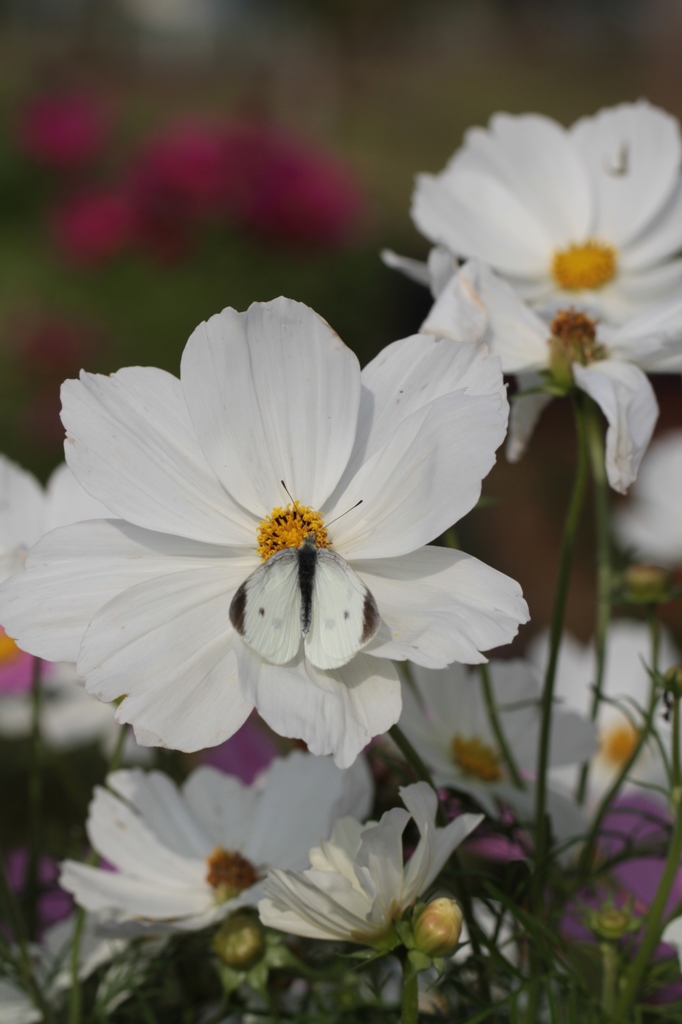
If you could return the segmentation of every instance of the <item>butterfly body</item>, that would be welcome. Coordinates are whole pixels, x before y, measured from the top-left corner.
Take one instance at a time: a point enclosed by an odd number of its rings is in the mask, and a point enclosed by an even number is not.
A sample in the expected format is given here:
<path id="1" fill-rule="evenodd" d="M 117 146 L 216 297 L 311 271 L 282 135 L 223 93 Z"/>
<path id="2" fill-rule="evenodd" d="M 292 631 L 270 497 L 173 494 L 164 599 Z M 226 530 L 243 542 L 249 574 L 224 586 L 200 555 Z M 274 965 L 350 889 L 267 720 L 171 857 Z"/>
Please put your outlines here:
<path id="1" fill-rule="evenodd" d="M 246 643 L 267 660 L 277 664 L 286 664 L 297 655 L 303 638 L 306 658 L 321 670 L 337 668 L 349 661 L 357 651 L 373 637 L 379 628 L 380 617 L 376 603 L 370 591 L 346 561 L 334 551 L 316 546 L 315 534 L 309 534 L 298 548 L 287 548 L 273 555 L 241 584 L 232 600 L 229 613 L 232 625 Z"/>

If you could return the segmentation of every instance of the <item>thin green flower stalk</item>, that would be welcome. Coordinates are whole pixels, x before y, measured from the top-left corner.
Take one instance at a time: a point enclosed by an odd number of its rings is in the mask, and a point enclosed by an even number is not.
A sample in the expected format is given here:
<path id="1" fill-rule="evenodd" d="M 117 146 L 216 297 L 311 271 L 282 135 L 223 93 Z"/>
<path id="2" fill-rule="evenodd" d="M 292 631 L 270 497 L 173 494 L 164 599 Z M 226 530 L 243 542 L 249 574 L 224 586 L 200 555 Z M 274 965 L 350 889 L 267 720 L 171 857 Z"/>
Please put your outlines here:
<path id="1" fill-rule="evenodd" d="M 4 852 L 0 851 L 0 902 L 4 907 L 18 953 L 18 964 L 21 975 L 29 991 L 31 999 L 43 1015 L 43 1024 L 52 1024 L 52 1014 L 36 976 L 30 954 L 26 934 L 25 925 L 6 876 Z"/>
<path id="2" fill-rule="evenodd" d="M 607 639 L 612 610 L 612 555 L 609 519 L 609 486 L 606 474 L 604 448 L 604 439 L 597 406 L 590 398 L 585 403 L 585 413 L 588 453 L 594 492 L 596 544 L 596 573 L 597 589 L 595 634 L 596 656 L 596 669 L 592 702 L 590 712 L 591 720 L 596 720 L 602 697 L 607 651 Z M 576 796 L 578 803 L 583 804 L 586 796 L 590 766 L 588 762 L 582 767 Z"/>
<path id="3" fill-rule="evenodd" d="M 418 974 L 414 969 L 407 955 L 401 956 L 402 978 L 402 995 L 401 1024 L 418 1024 Z"/>
<path id="4" fill-rule="evenodd" d="M 31 709 L 31 728 L 30 735 L 31 749 L 28 786 L 29 834 L 30 838 L 26 890 L 27 894 L 26 909 L 27 927 L 29 939 L 35 939 L 37 933 L 39 888 L 39 866 L 42 849 L 42 785 L 43 753 L 41 731 L 42 686 L 41 679 L 41 660 L 36 657 L 33 661 L 30 705 Z"/>
<path id="5" fill-rule="evenodd" d="M 543 917 L 548 855 L 547 788 L 550 738 L 557 664 L 565 616 L 574 546 L 584 500 L 587 477 L 587 435 L 583 397 L 575 393 L 572 397 L 576 431 L 577 465 L 562 536 L 557 585 L 550 629 L 550 648 L 541 701 L 541 723 L 536 774 L 535 822 L 535 870 L 532 882 L 532 905 L 536 917 Z M 525 1018 L 528 1024 L 534 1024 L 540 995 L 539 980 L 531 982 Z M 532 956 L 532 975 L 540 975 L 542 952 L 534 950 Z"/>
<path id="6" fill-rule="evenodd" d="M 76 913 L 76 920 L 70 953 L 71 986 L 70 993 L 68 1024 L 79 1024 L 82 1020 L 82 992 L 79 974 L 79 964 L 80 950 L 86 915 L 84 908 L 79 908 Z M 123 725 L 120 729 L 108 769 L 107 776 L 120 768 L 128 726 Z M 100 859 L 98 855 L 93 849 L 84 862 L 92 866 L 96 865 Z"/>
<path id="7" fill-rule="evenodd" d="M 584 405 L 581 395 L 575 395 L 573 401 L 576 429 L 577 451 L 577 463 L 575 477 L 566 517 L 561 545 L 558 580 L 551 623 L 549 656 L 541 702 L 542 716 L 536 774 L 535 835 L 536 865 L 534 896 L 534 905 L 537 913 L 542 906 L 546 872 L 547 842 L 546 818 L 547 794 L 546 790 L 551 727 L 557 664 L 564 623 L 574 545 L 583 504 L 587 474 L 587 436 Z"/>
<path id="8" fill-rule="evenodd" d="M 514 785 L 521 789 L 525 788 L 525 784 L 517 766 L 500 721 L 495 704 L 487 664 L 483 663 L 479 667 L 486 708 L 492 730 Z"/>

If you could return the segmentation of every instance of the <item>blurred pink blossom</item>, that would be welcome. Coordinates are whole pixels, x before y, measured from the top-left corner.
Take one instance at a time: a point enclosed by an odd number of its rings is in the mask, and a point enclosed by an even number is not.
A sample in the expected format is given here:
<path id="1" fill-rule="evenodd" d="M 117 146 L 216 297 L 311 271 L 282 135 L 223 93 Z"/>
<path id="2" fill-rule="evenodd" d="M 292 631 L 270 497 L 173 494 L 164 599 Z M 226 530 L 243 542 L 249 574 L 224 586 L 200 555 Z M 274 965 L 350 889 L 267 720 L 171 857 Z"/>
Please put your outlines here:
<path id="1" fill-rule="evenodd" d="M 130 195 L 125 188 L 114 187 L 97 191 L 79 193 L 62 202 L 53 215 L 52 227 L 56 242 L 65 254 L 74 261 L 82 265 L 97 265 L 121 253 L 131 242 L 133 237 L 134 213 Z"/>
<path id="2" fill-rule="evenodd" d="M 21 112 L 17 128 L 17 142 L 24 153 L 36 162 L 62 170 L 75 170 L 91 163 L 100 156 L 109 138 L 111 125 L 109 114 L 98 100 L 81 92 L 74 92 L 54 95 L 45 94 L 34 98 L 27 103 Z"/>
<path id="3" fill-rule="evenodd" d="M 41 891 L 38 901 L 38 937 L 50 926 L 69 916 L 73 908 L 73 899 L 57 885 L 58 865 L 56 860 L 47 854 L 40 858 L 38 870 L 38 879 Z M 22 894 L 27 882 L 28 860 L 28 850 L 23 847 L 16 847 L 8 851 L 5 862 L 7 881 L 12 891 L 18 896 Z"/>
<path id="4" fill-rule="evenodd" d="M 212 766 L 239 778 L 246 784 L 250 784 L 256 776 L 268 766 L 278 752 L 277 748 L 272 738 L 259 723 L 259 716 L 254 712 L 240 729 L 229 739 L 223 743 L 204 752 L 201 757 L 201 762 Z"/>
<path id="5" fill-rule="evenodd" d="M 11 638 L 7 636 L 4 630 L 0 626 L 0 696 L 27 692 L 31 688 L 33 675 L 34 657 L 19 649 Z"/>

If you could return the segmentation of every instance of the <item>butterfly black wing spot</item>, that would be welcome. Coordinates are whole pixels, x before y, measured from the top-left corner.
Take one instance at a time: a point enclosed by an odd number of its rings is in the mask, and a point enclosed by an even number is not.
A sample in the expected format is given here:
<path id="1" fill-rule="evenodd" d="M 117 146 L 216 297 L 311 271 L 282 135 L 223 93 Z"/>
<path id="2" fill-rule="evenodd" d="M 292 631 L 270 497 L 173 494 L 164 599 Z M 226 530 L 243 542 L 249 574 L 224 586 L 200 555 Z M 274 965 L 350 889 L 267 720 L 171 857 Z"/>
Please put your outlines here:
<path id="1" fill-rule="evenodd" d="M 344 620 L 348 620 L 350 617 L 350 612 L 347 610 L 345 610 L 344 613 Z"/>
<path id="2" fill-rule="evenodd" d="M 361 637 L 361 643 L 363 644 L 369 641 L 376 633 L 380 624 L 380 615 L 374 597 L 368 589 L 365 595 L 363 610 L 363 629 Z"/>
<path id="3" fill-rule="evenodd" d="M 243 636 L 245 632 L 245 616 L 247 596 L 245 583 L 243 582 L 235 593 L 230 606 L 229 613 L 230 622 L 239 635 Z"/>
<path id="4" fill-rule="evenodd" d="M 265 613 L 265 609 L 262 607 L 260 607 L 259 610 L 259 615 L 262 617 L 264 617 Z"/>

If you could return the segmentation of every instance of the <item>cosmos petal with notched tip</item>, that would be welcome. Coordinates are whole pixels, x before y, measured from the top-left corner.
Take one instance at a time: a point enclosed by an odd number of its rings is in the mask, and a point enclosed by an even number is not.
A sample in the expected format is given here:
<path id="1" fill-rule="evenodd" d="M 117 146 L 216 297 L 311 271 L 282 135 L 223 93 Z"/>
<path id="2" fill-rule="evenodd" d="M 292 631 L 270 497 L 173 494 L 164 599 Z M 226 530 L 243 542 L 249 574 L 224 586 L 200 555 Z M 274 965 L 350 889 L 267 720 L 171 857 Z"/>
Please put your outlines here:
<path id="1" fill-rule="evenodd" d="M 201 450 L 188 415 L 180 381 L 165 371 L 151 367 L 128 367 L 108 376 L 82 372 L 79 380 L 67 380 L 62 387 L 62 420 L 67 431 L 65 448 L 67 462 L 82 487 L 114 513 L 137 526 L 210 543 L 245 546 L 253 541 L 254 522 L 220 485 Z"/>
<path id="2" fill-rule="evenodd" d="M 389 661 L 376 659 L 362 652 L 341 668 L 325 672 L 316 669 L 300 655 L 295 661 L 285 666 L 272 665 L 257 656 L 240 642 L 237 649 L 240 684 L 244 699 L 257 706 L 262 718 L 280 735 L 303 740 L 313 754 L 332 754 L 339 767 L 348 768 L 373 736 L 386 732 L 399 719 L 401 706 L 400 686 L 396 670 Z"/>
<path id="3" fill-rule="evenodd" d="M 401 558 L 359 561 L 353 565 L 374 595 L 386 628 L 382 628 L 368 648 L 367 653 L 380 657 L 407 659 L 430 668 L 441 668 L 454 661 L 476 663 L 487 660 L 480 652 L 510 642 L 518 630 L 519 624 L 528 620 L 528 610 L 518 583 L 470 555 L 442 547 L 428 546 Z"/>
<path id="4" fill-rule="evenodd" d="M 304 304 L 282 298 L 266 303 L 254 303 L 245 314 L 228 308 L 197 327 L 188 342 L 182 358 L 181 375 L 186 402 L 200 443 L 216 475 L 233 498 L 260 519 L 288 501 L 281 483 L 282 479 L 293 498 L 318 510 L 333 490 L 346 465 L 355 437 L 360 390 L 360 368 L 356 357 L 326 322 Z"/>

